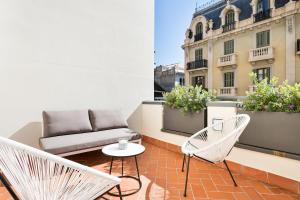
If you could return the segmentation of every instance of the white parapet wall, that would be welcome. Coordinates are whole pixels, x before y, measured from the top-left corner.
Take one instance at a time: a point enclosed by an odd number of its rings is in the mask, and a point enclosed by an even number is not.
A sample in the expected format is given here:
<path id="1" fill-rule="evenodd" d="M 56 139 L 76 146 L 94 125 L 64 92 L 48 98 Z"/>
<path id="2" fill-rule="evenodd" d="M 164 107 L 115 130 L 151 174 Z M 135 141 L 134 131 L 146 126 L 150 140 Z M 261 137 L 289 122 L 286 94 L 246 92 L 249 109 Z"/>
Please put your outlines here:
<path id="1" fill-rule="evenodd" d="M 300 161 L 295 160 L 253 151 L 234 147 L 227 159 L 233 162 L 241 164 L 241 165 L 257 169 L 268 172 L 297 181 L 300 181 Z M 186 139 L 186 137 L 179 135 L 163 132 L 161 130 L 163 126 L 163 106 L 162 102 L 144 102 L 142 106 L 142 134 L 165 142 L 181 146 L 181 145 Z M 216 102 L 208 104 L 208 124 L 211 124 L 213 119 L 226 119 L 237 114 L 236 102 Z"/>
<path id="2" fill-rule="evenodd" d="M 163 132 L 161 130 L 163 126 L 163 107 L 162 102 L 144 102 L 142 106 L 142 134 L 153 138 L 173 144 L 180 146 L 184 141 L 186 137 L 174 134 Z"/>

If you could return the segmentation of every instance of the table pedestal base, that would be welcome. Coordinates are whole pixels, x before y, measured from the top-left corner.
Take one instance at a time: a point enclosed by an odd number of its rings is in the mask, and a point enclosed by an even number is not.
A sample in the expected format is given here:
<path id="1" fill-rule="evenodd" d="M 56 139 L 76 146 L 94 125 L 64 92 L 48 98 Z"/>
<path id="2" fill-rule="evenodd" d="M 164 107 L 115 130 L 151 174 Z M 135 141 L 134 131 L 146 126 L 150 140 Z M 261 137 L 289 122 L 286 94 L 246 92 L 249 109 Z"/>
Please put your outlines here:
<path id="1" fill-rule="evenodd" d="M 123 175 L 123 157 L 121 158 L 122 164 L 122 175 L 117 177 L 122 178 L 130 178 L 136 180 L 139 184 L 139 188 L 136 190 L 132 192 L 124 194 L 122 192 L 122 197 L 127 196 L 128 196 L 132 195 L 136 193 L 140 190 L 142 186 L 142 181 L 141 183 L 140 177 L 138 165 L 137 158 L 138 157 L 134 156 L 135 160 L 136 168 L 138 177 L 131 176 L 127 175 Z M 109 172 L 111 175 L 113 162 L 114 160 L 114 156 L 113 158 L 112 156 L 110 166 L 110 170 Z M 119 197 L 119 194 L 115 194 L 110 192 L 106 193 L 109 194 L 109 195 Z"/>
<path id="2" fill-rule="evenodd" d="M 120 178 L 128 178 L 133 179 L 137 181 L 139 185 L 139 188 L 134 191 L 129 193 L 125 193 L 125 195 L 121 190 L 122 196 L 123 197 L 124 197 L 132 195 L 138 193 L 142 186 L 142 182 L 138 178 L 133 176 L 126 175 L 124 176 L 117 176 Z M 119 197 L 119 195 L 117 192 L 116 194 L 111 192 L 107 192 L 107 194 L 109 194 L 111 196 Z"/>

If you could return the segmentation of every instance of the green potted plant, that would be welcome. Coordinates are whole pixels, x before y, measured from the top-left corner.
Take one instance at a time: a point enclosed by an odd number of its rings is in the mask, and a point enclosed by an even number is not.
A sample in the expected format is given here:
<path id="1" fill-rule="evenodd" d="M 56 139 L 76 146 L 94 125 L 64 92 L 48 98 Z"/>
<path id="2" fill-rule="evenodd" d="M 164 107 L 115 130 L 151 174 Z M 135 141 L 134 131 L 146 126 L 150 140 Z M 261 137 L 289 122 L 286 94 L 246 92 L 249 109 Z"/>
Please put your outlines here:
<path id="1" fill-rule="evenodd" d="M 205 90 L 200 86 L 177 86 L 170 92 L 164 94 L 165 100 L 164 110 L 163 115 L 163 130 L 181 134 L 186 135 L 191 135 L 204 128 L 206 123 L 205 118 L 206 103 L 215 99 L 216 98 L 213 93 Z"/>
<path id="2" fill-rule="evenodd" d="M 299 146 L 300 136 L 299 132 L 300 128 L 300 84 L 290 85 L 285 81 L 281 84 L 278 83 L 278 78 L 274 77 L 269 81 L 266 79 L 260 82 L 256 79 L 256 75 L 252 72 L 251 77 L 255 86 L 255 91 L 247 93 L 247 96 L 243 103 L 243 108 L 238 112 L 248 114 L 251 118 L 250 123 L 240 138 L 239 146 L 284 156 L 300 159 L 300 150 Z"/>

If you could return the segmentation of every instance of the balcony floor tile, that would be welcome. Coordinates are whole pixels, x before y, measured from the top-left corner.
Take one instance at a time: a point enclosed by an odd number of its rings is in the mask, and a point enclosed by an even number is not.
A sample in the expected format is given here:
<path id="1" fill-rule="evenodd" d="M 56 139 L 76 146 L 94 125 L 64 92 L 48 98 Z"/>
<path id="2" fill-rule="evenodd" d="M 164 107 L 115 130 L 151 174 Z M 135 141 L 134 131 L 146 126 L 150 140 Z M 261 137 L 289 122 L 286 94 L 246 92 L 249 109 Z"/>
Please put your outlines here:
<path id="1" fill-rule="evenodd" d="M 142 188 L 138 193 L 124 198 L 126 200 L 132 199 L 145 200 L 151 199 L 160 200 L 166 199 L 177 200 L 215 199 L 246 200 L 286 200 L 300 200 L 300 196 L 278 187 L 269 185 L 235 173 L 234 175 L 239 186 L 235 188 L 226 170 L 215 165 L 192 159 L 188 188 L 188 197 L 183 197 L 184 184 L 185 174 L 181 172 L 182 155 L 144 142 L 146 149 L 145 153 L 139 156 L 138 159 L 142 183 Z M 91 152 L 67 157 L 69 159 L 108 173 L 110 165 L 110 158 L 105 156 L 99 151 Z M 128 158 L 124 160 L 124 174 L 136 176 L 136 171 L 134 158 Z M 138 188 L 137 182 L 133 180 L 123 178 L 121 185 L 122 191 L 129 192 Z M 121 168 L 121 164 L 120 160 L 115 160 L 113 166 L 113 175 L 120 176 Z M 0 187 L 0 200 L 6 200 L 10 199 L 9 194 L 4 187 Z M 108 199 L 120 199 L 106 195 L 104 195 Z"/>

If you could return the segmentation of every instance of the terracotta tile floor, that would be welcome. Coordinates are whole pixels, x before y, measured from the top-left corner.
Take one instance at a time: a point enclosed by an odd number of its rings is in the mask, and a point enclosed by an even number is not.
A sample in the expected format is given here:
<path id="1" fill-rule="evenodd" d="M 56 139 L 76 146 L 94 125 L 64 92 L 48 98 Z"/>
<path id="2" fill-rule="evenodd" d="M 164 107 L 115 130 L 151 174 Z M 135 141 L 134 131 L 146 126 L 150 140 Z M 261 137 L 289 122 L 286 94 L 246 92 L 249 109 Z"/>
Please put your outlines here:
<path id="1" fill-rule="evenodd" d="M 300 200 L 300 196 L 277 187 L 268 185 L 237 174 L 234 175 L 239 186 L 235 188 L 229 175 L 225 170 L 214 165 L 205 163 L 197 160 L 191 160 L 191 166 L 189 183 L 188 188 L 188 196 L 184 199 L 183 194 L 185 174 L 181 172 L 182 159 L 182 155 L 157 147 L 144 142 L 146 149 L 145 153 L 139 156 L 138 159 L 142 183 L 143 185 L 139 192 L 123 199 L 132 199 L 145 200 L 152 199 L 156 200 L 165 199 L 177 200 L 192 199 L 199 200 L 197 199 L 248 200 Z M 87 153 L 69 157 L 70 159 L 109 173 L 110 158 L 103 155 L 98 151 Z M 122 179 L 121 187 L 123 192 L 130 192 L 139 187 L 136 181 L 129 179 Z M 136 175 L 135 163 L 133 158 L 128 158 L 124 160 L 124 170 L 125 174 Z M 120 175 L 121 169 L 121 161 L 115 160 L 113 167 L 113 175 Z M 7 191 L 2 187 L 0 187 L 0 199 L 10 199 Z M 106 195 L 105 198 L 110 199 L 118 199 Z"/>

